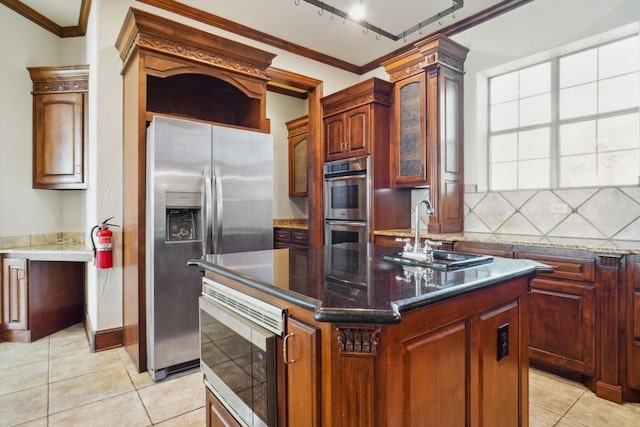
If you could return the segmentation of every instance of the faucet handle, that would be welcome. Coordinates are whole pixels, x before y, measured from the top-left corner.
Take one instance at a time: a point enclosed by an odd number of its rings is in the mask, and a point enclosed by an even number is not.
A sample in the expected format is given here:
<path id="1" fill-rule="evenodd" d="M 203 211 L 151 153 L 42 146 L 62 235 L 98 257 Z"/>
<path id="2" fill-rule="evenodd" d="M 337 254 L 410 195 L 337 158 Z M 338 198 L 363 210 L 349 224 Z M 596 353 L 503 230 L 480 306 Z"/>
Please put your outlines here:
<path id="1" fill-rule="evenodd" d="M 441 246 L 444 243 L 441 241 L 434 241 L 427 238 L 428 239 L 425 239 L 423 251 L 425 252 L 429 252 L 433 251 L 433 248 Z"/>
<path id="2" fill-rule="evenodd" d="M 409 238 L 401 238 L 399 237 L 394 240 L 397 242 L 403 242 L 404 244 L 403 251 L 407 252 L 411 252 L 413 249 L 413 248 L 410 242 L 411 242 L 411 239 Z"/>

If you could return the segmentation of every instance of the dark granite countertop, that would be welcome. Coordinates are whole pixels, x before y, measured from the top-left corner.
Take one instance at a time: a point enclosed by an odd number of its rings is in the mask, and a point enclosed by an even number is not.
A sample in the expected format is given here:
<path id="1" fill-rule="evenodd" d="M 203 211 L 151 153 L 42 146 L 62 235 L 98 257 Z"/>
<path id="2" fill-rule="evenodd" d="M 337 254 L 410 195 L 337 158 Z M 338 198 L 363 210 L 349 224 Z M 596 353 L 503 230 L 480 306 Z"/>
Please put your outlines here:
<path id="1" fill-rule="evenodd" d="M 519 277 L 534 274 L 538 271 L 552 271 L 549 267 L 531 260 L 494 257 L 491 263 L 453 271 L 439 271 L 426 268 L 408 267 L 382 260 L 382 255 L 397 252 L 397 248 L 374 245 L 340 244 L 331 246 L 294 249 L 280 249 L 206 256 L 202 259 L 192 260 L 188 263 L 219 274 L 281 299 L 313 311 L 317 321 L 390 324 L 399 323 L 403 313 Z"/>

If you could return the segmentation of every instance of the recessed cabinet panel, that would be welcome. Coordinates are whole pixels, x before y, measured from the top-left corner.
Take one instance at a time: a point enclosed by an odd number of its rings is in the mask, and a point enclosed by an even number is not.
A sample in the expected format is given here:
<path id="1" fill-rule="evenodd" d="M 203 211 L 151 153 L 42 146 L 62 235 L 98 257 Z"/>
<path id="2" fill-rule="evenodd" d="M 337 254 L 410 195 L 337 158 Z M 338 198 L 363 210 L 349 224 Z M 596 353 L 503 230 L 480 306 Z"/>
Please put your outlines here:
<path id="1" fill-rule="evenodd" d="M 424 108 L 421 102 L 423 86 L 423 75 L 419 75 L 417 79 L 413 79 L 403 84 L 398 84 L 399 90 L 397 91 L 398 101 L 398 119 L 399 127 L 398 131 L 399 145 L 398 178 L 423 176 L 424 172 L 424 166 L 423 137 L 423 131 L 422 121 Z"/>
<path id="2" fill-rule="evenodd" d="M 289 196 L 308 196 L 308 176 L 307 161 L 309 128 L 308 121 L 308 116 L 304 116 L 286 123 L 288 131 L 288 155 L 289 177 Z"/>
<path id="3" fill-rule="evenodd" d="M 28 292 L 27 263 L 27 259 L 14 259 L 8 258 L 3 260 L 2 288 L 3 310 L 3 321 L 5 330 L 28 330 Z"/>
<path id="4" fill-rule="evenodd" d="M 35 109 L 35 120 L 39 125 L 36 129 L 36 170 L 37 184 L 49 185 L 66 182 L 82 182 L 83 118 L 83 94 L 77 93 L 69 94 L 38 95 Z"/>
<path id="5" fill-rule="evenodd" d="M 529 310 L 531 314 L 529 331 L 530 335 L 530 357 L 532 361 L 536 361 L 547 365 L 559 367 L 587 375 L 594 375 L 595 345 L 595 288 L 581 283 L 547 279 L 534 279 L 531 283 L 532 288 L 529 301 Z"/>

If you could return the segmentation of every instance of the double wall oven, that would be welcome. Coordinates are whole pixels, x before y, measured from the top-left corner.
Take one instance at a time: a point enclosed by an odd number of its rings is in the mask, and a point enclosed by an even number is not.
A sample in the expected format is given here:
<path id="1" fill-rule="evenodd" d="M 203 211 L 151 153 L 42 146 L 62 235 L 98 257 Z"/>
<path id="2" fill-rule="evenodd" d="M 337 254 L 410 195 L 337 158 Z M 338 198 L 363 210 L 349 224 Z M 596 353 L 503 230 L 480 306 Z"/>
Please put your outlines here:
<path id="1" fill-rule="evenodd" d="M 369 233 L 369 218 L 371 194 L 370 161 L 369 156 L 359 157 L 335 161 L 326 162 L 323 169 L 324 179 L 324 232 L 325 244 L 332 244 L 349 242 L 358 243 L 367 243 Z"/>

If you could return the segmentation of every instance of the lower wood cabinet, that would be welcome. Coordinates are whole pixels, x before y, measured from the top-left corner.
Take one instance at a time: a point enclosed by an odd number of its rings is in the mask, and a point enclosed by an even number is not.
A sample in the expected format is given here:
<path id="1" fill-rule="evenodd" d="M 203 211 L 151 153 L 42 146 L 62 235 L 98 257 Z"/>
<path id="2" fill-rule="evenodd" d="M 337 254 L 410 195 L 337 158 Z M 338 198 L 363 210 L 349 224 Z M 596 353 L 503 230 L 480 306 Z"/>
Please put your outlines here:
<path id="1" fill-rule="evenodd" d="M 628 338 L 626 342 L 628 366 L 627 373 L 627 383 L 632 389 L 640 390 L 640 255 L 628 256 L 629 261 L 627 265 L 628 277 L 627 295 L 629 295 L 627 303 L 627 324 Z"/>
<path id="2" fill-rule="evenodd" d="M 530 339 L 529 352 L 531 361 L 536 362 L 590 376 L 595 375 L 595 286 L 577 282 L 563 281 L 548 279 L 534 279 L 531 284 L 531 291 L 529 301 L 530 318 L 529 335 Z"/>
<path id="3" fill-rule="evenodd" d="M 205 387 L 206 408 L 206 427 L 242 427 L 215 396 L 211 392 L 208 388 Z"/>
<path id="4" fill-rule="evenodd" d="M 290 317 L 287 320 L 287 333 L 283 342 L 283 359 L 286 366 L 286 411 L 287 426 L 299 426 L 314 427 L 320 425 L 319 388 L 320 367 L 319 360 L 319 338 L 320 332 L 317 328 Z"/>
<path id="5" fill-rule="evenodd" d="M 60 261 L 36 261 L 19 258 L 2 258 L 2 295 L 3 305 L 2 309 L 4 332 L 4 341 L 31 342 L 83 321 L 84 317 L 84 287 L 85 263 Z"/>
<path id="6" fill-rule="evenodd" d="M 308 247 L 308 230 L 295 228 L 286 228 L 274 227 L 274 249 L 283 248 L 291 248 Z"/>

